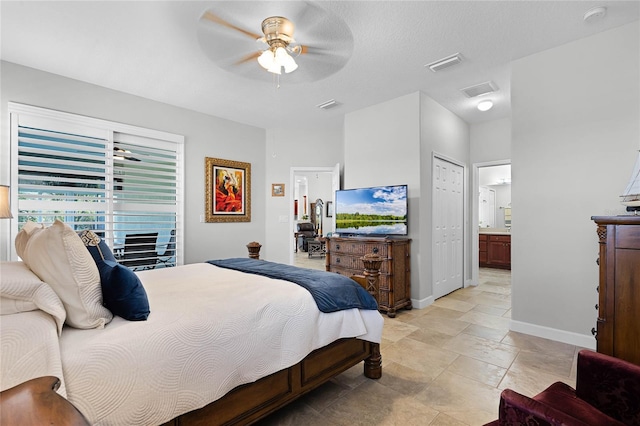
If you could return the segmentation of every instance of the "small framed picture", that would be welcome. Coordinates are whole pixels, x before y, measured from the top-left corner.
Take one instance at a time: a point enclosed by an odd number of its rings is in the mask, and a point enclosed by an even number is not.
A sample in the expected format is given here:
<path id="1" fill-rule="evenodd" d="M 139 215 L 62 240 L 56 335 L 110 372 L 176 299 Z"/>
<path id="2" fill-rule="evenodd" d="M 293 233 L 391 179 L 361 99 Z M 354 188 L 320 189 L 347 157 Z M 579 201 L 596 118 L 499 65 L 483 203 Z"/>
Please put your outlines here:
<path id="1" fill-rule="evenodd" d="M 285 184 L 283 183 L 275 183 L 277 184 L 272 184 L 272 196 L 275 197 L 283 197 L 285 194 Z"/>

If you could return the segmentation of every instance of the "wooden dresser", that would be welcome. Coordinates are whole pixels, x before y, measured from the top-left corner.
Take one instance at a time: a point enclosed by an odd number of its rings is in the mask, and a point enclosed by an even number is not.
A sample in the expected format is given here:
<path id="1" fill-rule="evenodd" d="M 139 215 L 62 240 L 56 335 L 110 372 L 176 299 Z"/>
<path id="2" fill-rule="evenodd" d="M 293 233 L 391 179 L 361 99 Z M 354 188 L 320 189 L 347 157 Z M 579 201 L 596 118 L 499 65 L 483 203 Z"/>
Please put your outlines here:
<path id="1" fill-rule="evenodd" d="M 591 331 L 596 335 L 598 352 L 614 356 L 640 365 L 640 216 L 624 216 L 602 217 L 591 217 L 596 222 L 600 248 L 598 260 L 599 266 L 599 303 L 595 306 L 598 311 L 597 328 Z"/>
<path id="2" fill-rule="evenodd" d="M 386 312 L 389 317 L 394 318 L 399 308 L 411 309 L 410 262 L 410 238 L 360 238 L 328 237 L 326 245 L 326 270 L 348 276 L 361 274 L 363 269 L 363 263 L 361 259 L 365 254 L 376 254 L 383 259 L 380 270 L 379 286 L 376 297 L 380 310 Z"/>

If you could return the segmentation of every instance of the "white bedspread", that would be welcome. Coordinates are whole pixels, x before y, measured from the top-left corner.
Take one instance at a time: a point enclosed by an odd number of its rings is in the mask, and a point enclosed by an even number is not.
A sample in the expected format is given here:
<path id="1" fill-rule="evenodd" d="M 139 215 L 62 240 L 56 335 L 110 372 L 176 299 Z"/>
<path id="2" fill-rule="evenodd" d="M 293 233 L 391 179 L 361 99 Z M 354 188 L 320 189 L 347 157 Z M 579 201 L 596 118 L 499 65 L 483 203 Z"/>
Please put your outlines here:
<path id="1" fill-rule="evenodd" d="M 310 294 L 296 284 L 243 273 L 203 263 L 137 273 L 148 294 L 151 310 L 148 321 L 130 322 L 117 317 L 103 329 L 84 330 L 65 328 L 61 338 L 61 354 L 68 398 L 87 418 L 93 425 L 150 425 L 163 423 L 179 415 L 201 407 L 221 397 L 236 386 L 250 382 L 295 364 L 312 351 L 342 337 L 356 337 L 380 343 L 383 320 L 378 311 L 360 311 L 356 309 L 327 314 L 319 312 Z"/>
<path id="2" fill-rule="evenodd" d="M 0 354 L 0 362 L 2 374 L 0 378 L 0 388 L 4 390 L 15 386 L 28 380 L 44 376 L 54 376 L 61 379 L 61 385 L 57 392 L 63 396 L 67 396 L 63 375 L 56 322 L 51 315 L 41 310 L 30 311 L 0 316 L 0 332 L 2 344 Z"/>

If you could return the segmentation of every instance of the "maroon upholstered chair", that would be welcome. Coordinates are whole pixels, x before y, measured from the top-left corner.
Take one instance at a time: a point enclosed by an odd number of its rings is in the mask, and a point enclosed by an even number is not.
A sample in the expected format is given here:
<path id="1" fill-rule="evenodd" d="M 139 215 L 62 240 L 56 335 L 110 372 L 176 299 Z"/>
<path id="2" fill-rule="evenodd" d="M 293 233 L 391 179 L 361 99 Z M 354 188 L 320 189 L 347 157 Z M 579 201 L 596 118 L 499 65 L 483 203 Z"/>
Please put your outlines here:
<path id="1" fill-rule="evenodd" d="M 539 394 L 530 398 L 509 389 L 503 391 L 500 398 L 499 419 L 485 426 L 542 425 L 555 425 L 578 426 L 592 425 L 602 426 L 633 425 L 640 426 L 640 366 L 620 359 L 588 350 L 582 350 L 578 353 L 576 390 L 561 382 L 556 382 Z"/>

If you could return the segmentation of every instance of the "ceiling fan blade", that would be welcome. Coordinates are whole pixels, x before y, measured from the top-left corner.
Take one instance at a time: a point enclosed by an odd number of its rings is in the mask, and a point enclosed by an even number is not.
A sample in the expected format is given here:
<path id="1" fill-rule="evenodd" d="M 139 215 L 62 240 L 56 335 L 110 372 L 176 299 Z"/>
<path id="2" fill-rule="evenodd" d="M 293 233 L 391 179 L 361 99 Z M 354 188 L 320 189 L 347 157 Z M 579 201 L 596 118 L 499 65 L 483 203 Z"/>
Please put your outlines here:
<path id="1" fill-rule="evenodd" d="M 255 60 L 263 53 L 258 51 L 247 55 L 236 62 L 235 61 L 235 65 L 238 65 Z"/>
<path id="2" fill-rule="evenodd" d="M 304 45 L 297 45 L 292 47 L 292 52 L 298 55 L 304 54 L 308 53 L 308 47 Z"/>
<path id="3" fill-rule="evenodd" d="M 213 22 L 234 30 L 242 33 L 256 40 L 262 38 L 262 36 L 258 34 L 248 31 L 236 26 L 221 18 L 209 11 L 207 11 L 202 15 L 202 19 L 206 19 Z"/>

